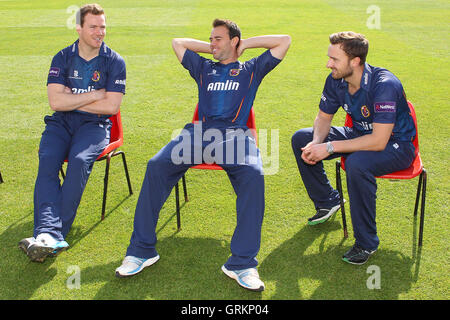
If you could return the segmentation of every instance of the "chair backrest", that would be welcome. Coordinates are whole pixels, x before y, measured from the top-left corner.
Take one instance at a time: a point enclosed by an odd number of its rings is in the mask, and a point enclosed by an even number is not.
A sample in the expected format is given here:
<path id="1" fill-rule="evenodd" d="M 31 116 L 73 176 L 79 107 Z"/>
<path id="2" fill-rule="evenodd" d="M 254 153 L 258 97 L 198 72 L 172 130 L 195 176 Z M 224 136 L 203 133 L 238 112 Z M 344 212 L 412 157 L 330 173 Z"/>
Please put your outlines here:
<path id="1" fill-rule="evenodd" d="M 110 117 L 109 119 L 112 123 L 112 125 L 110 135 L 110 143 L 117 141 L 123 141 L 123 130 L 122 126 L 120 110 L 118 110 L 120 111 L 116 114 Z"/>
<path id="2" fill-rule="evenodd" d="M 120 111 L 117 114 L 113 115 L 109 118 L 112 124 L 110 131 L 110 141 L 108 145 L 104 150 L 98 157 L 97 159 L 99 159 L 113 150 L 119 147 L 123 144 L 123 130 Z"/>
<path id="3" fill-rule="evenodd" d="M 257 146 L 258 144 L 258 140 L 256 128 L 255 115 L 253 107 L 252 107 L 250 111 L 248 119 L 246 124 L 247 126 L 251 131 L 251 132 L 255 138 Z M 194 112 L 192 123 L 199 121 L 198 114 L 198 103 Z"/>
<path id="4" fill-rule="evenodd" d="M 413 119 L 416 131 L 416 133 L 415 137 L 413 141 L 413 144 L 415 148 L 415 154 L 416 156 L 419 152 L 418 127 L 417 122 L 417 120 L 415 110 L 413 104 L 409 101 L 407 101 L 410 112 L 410 114 Z M 351 117 L 347 112 L 346 115 L 344 126 L 349 127 L 353 127 L 353 122 Z"/>

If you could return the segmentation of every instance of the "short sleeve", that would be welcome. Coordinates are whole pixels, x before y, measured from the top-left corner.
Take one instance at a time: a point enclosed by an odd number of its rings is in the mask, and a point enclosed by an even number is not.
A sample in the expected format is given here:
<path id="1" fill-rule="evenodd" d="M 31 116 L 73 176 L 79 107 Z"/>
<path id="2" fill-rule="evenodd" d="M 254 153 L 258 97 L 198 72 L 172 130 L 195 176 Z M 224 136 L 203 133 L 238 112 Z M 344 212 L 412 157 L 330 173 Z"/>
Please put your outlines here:
<path id="1" fill-rule="evenodd" d="M 108 92 L 119 92 L 125 94 L 126 78 L 126 67 L 124 59 L 120 55 L 116 55 L 112 62 L 110 66 L 109 75 L 106 84 L 105 90 Z"/>
<path id="2" fill-rule="evenodd" d="M 47 85 L 51 83 L 55 83 L 60 84 L 67 86 L 65 64 L 64 53 L 61 51 L 53 57 L 49 71 L 47 81 Z"/>
<path id="3" fill-rule="evenodd" d="M 183 67 L 189 71 L 191 76 L 198 82 L 200 77 L 203 62 L 207 59 L 192 51 L 188 49 L 186 49 L 186 50 L 181 63 L 182 63 Z"/>
<path id="4" fill-rule="evenodd" d="M 374 104 L 373 107 L 374 114 L 373 123 L 395 123 L 396 119 L 398 97 L 395 80 L 393 79 L 390 79 L 378 82 L 375 87 L 373 99 Z"/>
<path id="5" fill-rule="evenodd" d="M 254 63 L 255 67 L 255 73 L 256 79 L 262 80 L 266 75 L 278 65 L 281 61 L 281 60 L 276 58 L 272 56 L 270 50 L 267 50 L 259 56 L 254 58 L 249 61 L 250 63 Z"/>
<path id="6" fill-rule="evenodd" d="M 328 114 L 335 114 L 339 108 L 340 107 L 340 103 L 337 94 L 336 86 L 335 81 L 330 74 L 327 78 L 324 87 L 321 97 L 319 105 L 320 110 Z"/>

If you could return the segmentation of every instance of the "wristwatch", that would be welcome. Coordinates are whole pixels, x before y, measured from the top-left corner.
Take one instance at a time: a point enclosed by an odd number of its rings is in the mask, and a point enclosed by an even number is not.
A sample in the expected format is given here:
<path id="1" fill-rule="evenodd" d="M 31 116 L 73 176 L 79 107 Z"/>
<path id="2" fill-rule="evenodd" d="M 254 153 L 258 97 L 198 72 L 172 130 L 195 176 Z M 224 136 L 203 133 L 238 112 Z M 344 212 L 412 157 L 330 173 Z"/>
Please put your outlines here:
<path id="1" fill-rule="evenodd" d="M 326 149 L 327 151 L 331 156 L 334 152 L 334 148 L 331 142 L 332 141 L 330 141 L 326 143 Z"/>

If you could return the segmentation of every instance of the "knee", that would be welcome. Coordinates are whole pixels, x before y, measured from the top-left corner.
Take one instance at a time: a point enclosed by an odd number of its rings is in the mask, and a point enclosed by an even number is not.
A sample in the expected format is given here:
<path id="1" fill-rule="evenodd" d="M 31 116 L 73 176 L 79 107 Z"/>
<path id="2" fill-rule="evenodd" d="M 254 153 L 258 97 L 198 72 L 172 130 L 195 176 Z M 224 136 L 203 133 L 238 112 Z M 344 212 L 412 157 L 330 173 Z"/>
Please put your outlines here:
<path id="1" fill-rule="evenodd" d="M 84 171 L 89 171 L 92 166 L 95 159 L 87 159 L 85 158 L 81 155 L 75 155 L 77 156 L 70 157 L 68 160 L 68 164 L 71 168 L 71 170 Z"/>
<path id="2" fill-rule="evenodd" d="M 301 129 L 294 133 L 291 139 L 292 148 L 295 150 L 299 150 L 307 144 L 312 140 L 312 128 L 303 128 L 305 129 Z"/>
<path id="3" fill-rule="evenodd" d="M 60 169 L 61 169 L 64 159 L 61 159 L 59 156 L 48 153 L 43 153 L 39 152 L 39 172 L 40 174 L 51 175 L 55 175 L 57 176 Z"/>
<path id="4" fill-rule="evenodd" d="M 162 158 L 157 156 L 154 156 L 148 161 L 147 166 L 147 171 L 152 173 L 154 176 L 154 174 L 158 174 L 164 171 L 166 169 L 164 169 L 166 165 Z"/>

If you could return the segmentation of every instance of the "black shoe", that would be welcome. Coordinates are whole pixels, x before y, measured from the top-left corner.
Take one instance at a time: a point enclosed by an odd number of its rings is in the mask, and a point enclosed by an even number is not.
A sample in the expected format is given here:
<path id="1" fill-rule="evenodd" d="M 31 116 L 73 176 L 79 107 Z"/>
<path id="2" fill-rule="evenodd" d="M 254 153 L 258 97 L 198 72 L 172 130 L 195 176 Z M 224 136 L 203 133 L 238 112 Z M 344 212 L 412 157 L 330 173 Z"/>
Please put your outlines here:
<path id="1" fill-rule="evenodd" d="M 308 225 L 314 225 L 325 222 L 326 221 L 334 214 L 340 209 L 340 204 L 328 209 L 324 208 L 319 208 L 314 216 L 308 219 Z"/>
<path id="2" fill-rule="evenodd" d="M 366 263 L 371 255 L 376 252 L 376 249 L 372 251 L 366 250 L 362 248 L 355 244 L 353 247 L 344 254 L 342 259 L 346 262 L 351 264 L 360 265 Z"/>

